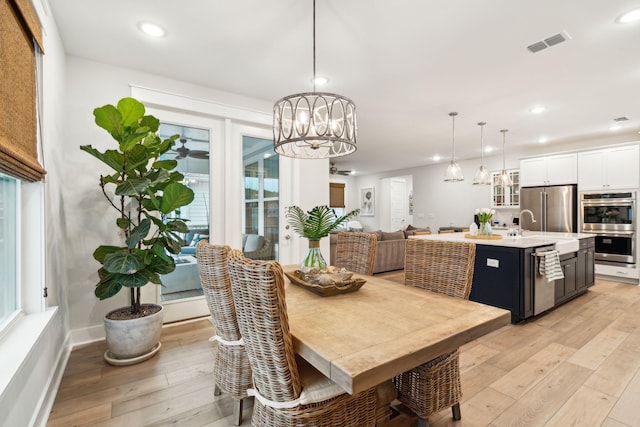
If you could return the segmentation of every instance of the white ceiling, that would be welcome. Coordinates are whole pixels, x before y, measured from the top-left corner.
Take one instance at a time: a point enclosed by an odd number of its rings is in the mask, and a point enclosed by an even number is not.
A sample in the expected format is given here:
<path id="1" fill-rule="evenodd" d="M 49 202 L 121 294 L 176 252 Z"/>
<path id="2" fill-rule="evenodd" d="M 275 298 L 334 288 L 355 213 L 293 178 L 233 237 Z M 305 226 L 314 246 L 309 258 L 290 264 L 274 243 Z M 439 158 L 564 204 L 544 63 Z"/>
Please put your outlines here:
<path id="1" fill-rule="evenodd" d="M 459 159 L 480 157 L 479 121 L 486 121 L 485 144 L 501 149 L 501 128 L 508 128 L 507 149 L 526 148 L 545 135 L 550 152 L 559 144 L 609 135 L 614 118 L 628 116 L 622 131 L 637 139 L 640 128 L 640 22 L 625 25 L 614 22 L 621 14 L 640 6 L 640 0 L 318 0 L 316 6 L 317 75 L 328 76 L 331 82 L 317 90 L 338 93 L 355 101 L 358 114 L 358 152 L 335 160 L 337 167 L 367 173 L 393 170 L 433 163 L 432 155 L 440 154 L 444 163 L 451 157 L 451 111 L 456 111 L 456 155 Z M 312 0 L 49 0 L 67 53 L 273 102 L 283 96 L 312 90 Z M 525 47 L 563 31 L 572 39 L 534 54 Z M 169 31 L 165 38 L 153 39 L 140 33 L 135 24 L 145 19 L 161 25 Z M 548 109 L 537 116 L 528 110 L 539 103 Z"/>

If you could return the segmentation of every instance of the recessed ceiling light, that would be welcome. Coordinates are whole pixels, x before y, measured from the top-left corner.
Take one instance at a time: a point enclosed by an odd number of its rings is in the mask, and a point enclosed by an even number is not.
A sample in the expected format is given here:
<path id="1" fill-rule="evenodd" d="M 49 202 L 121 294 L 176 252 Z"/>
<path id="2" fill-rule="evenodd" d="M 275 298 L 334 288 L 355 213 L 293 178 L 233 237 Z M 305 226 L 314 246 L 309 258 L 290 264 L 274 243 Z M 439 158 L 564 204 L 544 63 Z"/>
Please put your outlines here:
<path id="1" fill-rule="evenodd" d="M 433 158 L 433 160 L 437 162 L 438 161 L 442 158 L 438 155 L 434 155 Z"/>
<path id="2" fill-rule="evenodd" d="M 487 146 L 487 148 L 486 146 L 484 150 L 485 152 L 486 153 L 491 153 L 493 151 L 493 147 Z"/>
<path id="3" fill-rule="evenodd" d="M 166 36 L 166 30 L 158 25 L 148 22 L 139 22 L 138 27 L 142 32 L 152 37 L 156 37 L 158 38 Z"/>
<path id="4" fill-rule="evenodd" d="M 325 77 L 320 76 L 316 76 L 315 80 L 315 84 L 318 85 L 324 85 L 328 83 L 329 81 L 329 79 Z"/>
<path id="5" fill-rule="evenodd" d="M 640 20 L 640 8 L 639 8 L 628 12 L 619 17 L 617 20 L 618 23 L 629 23 L 634 22 Z"/>
<path id="6" fill-rule="evenodd" d="M 548 139 L 546 137 L 542 137 L 538 139 L 538 143 L 544 144 L 544 143 L 548 142 Z"/>
<path id="7" fill-rule="evenodd" d="M 544 111 L 545 111 L 545 107 L 540 105 L 539 106 L 535 106 L 530 109 L 530 112 L 536 114 L 538 114 Z"/>
<path id="8" fill-rule="evenodd" d="M 610 125 L 609 130 L 614 131 L 620 130 L 621 128 L 621 126 L 617 124 L 611 126 Z"/>

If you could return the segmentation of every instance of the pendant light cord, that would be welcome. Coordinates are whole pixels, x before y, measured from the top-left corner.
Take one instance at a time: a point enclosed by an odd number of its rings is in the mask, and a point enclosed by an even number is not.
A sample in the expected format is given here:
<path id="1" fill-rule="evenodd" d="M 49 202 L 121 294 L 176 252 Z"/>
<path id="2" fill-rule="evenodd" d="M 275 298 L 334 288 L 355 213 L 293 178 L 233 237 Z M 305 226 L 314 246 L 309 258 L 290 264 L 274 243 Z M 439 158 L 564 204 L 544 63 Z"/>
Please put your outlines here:
<path id="1" fill-rule="evenodd" d="M 506 129 L 501 130 L 501 131 L 503 135 L 503 170 L 506 170 L 505 161 L 505 142 L 507 129 Z"/>
<path id="2" fill-rule="evenodd" d="M 456 112 L 449 113 L 449 114 L 452 118 L 452 161 L 455 162 L 455 118 L 458 113 Z"/>
<path id="3" fill-rule="evenodd" d="M 483 167 L 483 153 L 484 152 L 483 145 L 483 128 L 485 124 L 486 126 L 486 122 L 481 122 L 477 124 L 480 126 L 481 130 L 481 167 Z"/>

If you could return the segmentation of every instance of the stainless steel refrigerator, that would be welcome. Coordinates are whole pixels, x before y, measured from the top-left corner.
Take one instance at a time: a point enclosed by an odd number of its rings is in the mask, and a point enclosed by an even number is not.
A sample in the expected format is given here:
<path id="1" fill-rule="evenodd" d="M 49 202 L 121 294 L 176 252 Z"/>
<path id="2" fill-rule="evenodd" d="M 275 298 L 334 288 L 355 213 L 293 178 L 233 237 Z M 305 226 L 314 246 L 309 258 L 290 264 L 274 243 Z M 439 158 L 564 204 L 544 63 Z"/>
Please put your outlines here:
<path id="1" fill-rule="evenodd" d="M 522 230 L 560 232 L 576 232 L 577 228 L 577 212 L 578 208 L 577 189 L 577 185 L 562 185 L 560 186 L 526 187 L 520 189 L 520 210 L 529 209 L 534 215 L 536 222 L 531 222 L 531 215 L 521 212 L 519 220 Z"/>

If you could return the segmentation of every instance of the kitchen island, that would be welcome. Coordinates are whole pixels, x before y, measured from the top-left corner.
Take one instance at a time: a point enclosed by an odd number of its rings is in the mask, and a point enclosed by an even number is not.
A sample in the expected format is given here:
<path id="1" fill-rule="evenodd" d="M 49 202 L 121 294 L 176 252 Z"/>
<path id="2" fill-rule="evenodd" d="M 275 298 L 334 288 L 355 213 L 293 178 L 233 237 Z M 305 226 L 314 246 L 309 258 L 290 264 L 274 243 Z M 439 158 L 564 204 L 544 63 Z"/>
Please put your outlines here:
<path id="1" fill-rule="evenodd" d="M 595 241 L 593 235 L 578 233 L 533 232 L 524 232 L 522 236 L 516 237 L 503 236 L 499 239 L 469 238 L 467 233 L 455 233 L 411 236 L 410 238 L 458 242 L 462 241 L 476 243 L 476 255 L 472 288 L 470 300 L 510 310 L 512 323 L 516 323 L 544 312 L 585 293 L 594 282 L 594 261 Z M 538 261 L 545 253 L 557 249 L 564 278 L 550 281 L 538 272 Z"/>

